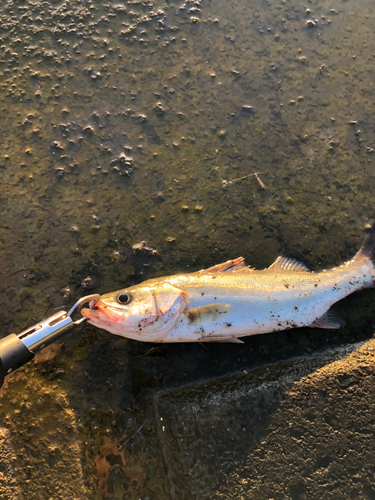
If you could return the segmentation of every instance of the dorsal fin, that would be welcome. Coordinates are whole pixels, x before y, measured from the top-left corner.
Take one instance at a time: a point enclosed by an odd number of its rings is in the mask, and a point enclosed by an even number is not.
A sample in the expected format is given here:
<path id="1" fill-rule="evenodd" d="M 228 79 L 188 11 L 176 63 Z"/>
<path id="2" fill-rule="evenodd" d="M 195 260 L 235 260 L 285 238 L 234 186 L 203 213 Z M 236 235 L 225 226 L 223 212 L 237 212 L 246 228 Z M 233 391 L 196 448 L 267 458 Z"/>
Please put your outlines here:
<path id="1" fill-rule="evenodd" d="M 254 269 L 249 266 L 246 266 L 243 257 L 240 257 L 236 259 L 229 260 L 225 262 L 200 271 L 198 271 L 202 273 L 231 272 L 246 272 L 244 273 L 252 272 Z"/>
<path id="2" fill-rule="evenodd" d="M 277 270 L 292 271 L 307 272 L 311 272 L 305 264 L 294 258 L 284 256 L 280 256 L 266 269 L 274 271 Z"/>

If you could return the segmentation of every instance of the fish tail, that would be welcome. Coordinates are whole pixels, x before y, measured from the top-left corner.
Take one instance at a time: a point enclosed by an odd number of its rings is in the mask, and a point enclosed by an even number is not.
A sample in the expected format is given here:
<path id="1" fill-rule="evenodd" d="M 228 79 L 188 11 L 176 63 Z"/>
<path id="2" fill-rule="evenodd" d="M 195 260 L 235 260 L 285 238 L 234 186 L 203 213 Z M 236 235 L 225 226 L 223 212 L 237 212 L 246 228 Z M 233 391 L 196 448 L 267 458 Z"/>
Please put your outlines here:
<path id="1" fill-rule="evenodd" d="M 375 270 L 375 222 L 367 233 L 365 240 L 362 246 L 354 258 L 356 260 L 362 260 L 366 259 L 367 261 L 371 261 L 372 266 Z"/>

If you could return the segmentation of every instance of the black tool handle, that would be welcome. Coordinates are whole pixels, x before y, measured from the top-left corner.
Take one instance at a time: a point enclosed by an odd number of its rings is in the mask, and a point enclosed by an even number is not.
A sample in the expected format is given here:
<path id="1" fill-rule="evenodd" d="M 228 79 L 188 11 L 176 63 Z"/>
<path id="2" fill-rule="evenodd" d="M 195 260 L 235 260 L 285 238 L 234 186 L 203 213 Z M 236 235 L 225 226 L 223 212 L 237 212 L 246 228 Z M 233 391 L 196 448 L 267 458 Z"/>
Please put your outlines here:
<path id="1" fill-rule="evenodd" d="M 6 375 L 11 372 L 20 367 L 32 359 L 34 355 L 15 334 L 11 334 L 0 340 L 0 387 L 2 386 Z"/>
<path id="2" fill-rule="evenodd" d="M 47 318 L 18 334 L 11 334 L 0 340 L 0 387 L 3 385 L 5 376 L 34 358 L 36 352 L 47 346 L 83 323 L 87 317 L 82 317 L 75 321 L 71 317 L 74 312 L 80 310 L 85 304 L 89 304 L 92 308 L 100 298 L 100 294 L 93 294 L 79 299 L 68 312 L 64 311 L 60 311 Z"/>

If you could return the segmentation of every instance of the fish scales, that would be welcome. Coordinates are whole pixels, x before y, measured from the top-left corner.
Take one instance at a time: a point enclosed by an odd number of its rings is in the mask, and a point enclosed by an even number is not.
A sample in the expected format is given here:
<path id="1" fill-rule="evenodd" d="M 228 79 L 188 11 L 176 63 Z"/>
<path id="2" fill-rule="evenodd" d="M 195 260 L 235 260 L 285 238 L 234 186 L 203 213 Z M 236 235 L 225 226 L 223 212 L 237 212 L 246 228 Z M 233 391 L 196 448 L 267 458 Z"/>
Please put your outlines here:
<path id="1" fill-rule="evenodd" d="M 329 310 L 331 305 L 354 291 L 374 286 L 375 265 L 375 223 L 370 230 L 362 247 L 353 259 L 336 268 L 319 272 L 311 272 L 299 261 L 281 256 L 267 269 L 259 271 L 246 267 L 241 257 L 202 271 L 148 280 L 136 286 L 103 295 L 94 308 L 82 311 L 90 323 L 116 334 L 141 341 L 166 342 L 218 341 L 223 342 L 234 342 L 241 337 L 303 326 L 326 328 L 339 328 L 344 322 Z"/>

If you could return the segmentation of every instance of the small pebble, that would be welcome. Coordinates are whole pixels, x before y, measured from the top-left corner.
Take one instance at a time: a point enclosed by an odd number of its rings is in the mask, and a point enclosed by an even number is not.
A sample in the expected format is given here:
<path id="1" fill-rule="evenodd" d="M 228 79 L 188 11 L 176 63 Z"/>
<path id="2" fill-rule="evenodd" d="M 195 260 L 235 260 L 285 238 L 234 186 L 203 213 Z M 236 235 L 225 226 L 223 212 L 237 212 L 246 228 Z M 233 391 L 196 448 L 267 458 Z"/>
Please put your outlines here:
<path id="1" fill-rule="evenodd" d="M 84 289 L 89 289 L 93 288 L 94 284 L 94 280 L 89 276 L 88 275 L 81 283 L 81 287 Z"/>

